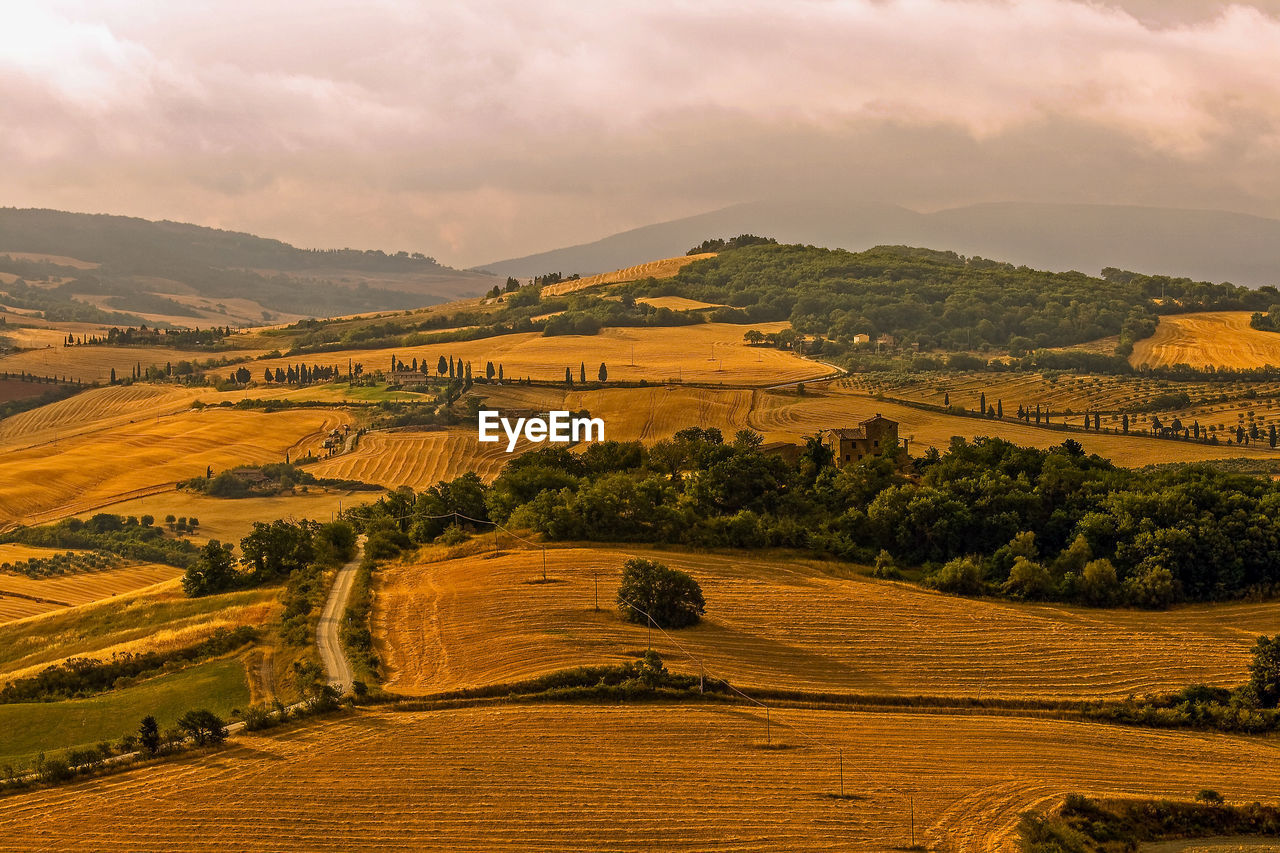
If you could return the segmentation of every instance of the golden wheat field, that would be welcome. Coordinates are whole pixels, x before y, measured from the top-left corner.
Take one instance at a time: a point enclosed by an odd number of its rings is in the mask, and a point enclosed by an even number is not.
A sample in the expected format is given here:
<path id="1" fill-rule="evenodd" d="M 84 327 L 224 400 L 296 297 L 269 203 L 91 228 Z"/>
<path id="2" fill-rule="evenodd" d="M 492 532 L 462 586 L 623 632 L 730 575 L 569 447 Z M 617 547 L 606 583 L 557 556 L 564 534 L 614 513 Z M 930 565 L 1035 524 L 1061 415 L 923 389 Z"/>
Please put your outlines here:
<path id="1" fill-rule="evenodd" d="M 310 474 L 325 478 L 355 479 L 392 488 L 406 485 L 421 490 L 442 480 L 451 480 L 469 471 L 474 471 L 486 480 L 492 480 L 510 457 L 505 451 L 506 439 L 496 444 L 479 443 L 475 429 L 466 430 L 412 431 L 388 431 L 365 434 L 354 452 L 323 460 L 306 468 Z M 532 446 L 522 441 L 516 450 L 522 451 Z"/>
<path id="2" fill-rule="evenodd" d="M 254 522 L 275 520 L 279 518 L 329 521 L 339 510 L 380 498 L 381 492 L 353 491 L 312 487 L 299 487 L 298 494 L 230 499 L 217 498 L 185 490 L 169 491 L 108 504 L 79 515 L 86 519 L 95 512 L 104 511 L 125 516 L 151 514 L 160 524 L 167 515 L 199 519 L 199 528 L 185 537 L 199 544 L 213 538 L 225 543 L 236 543 L 250 532 Z M 322 476 L 314 466 L 307 466 L 307 472 Z"/>
<path id="3" fill-rule="evenodd" d="M 771 739 L 789 748 L 765 749 L 764 717 L 751 708 L 695 705 L 571 706 L 542 704 L 414 712 L 358 711 L 345 718 L 268 737 L 244 736 L 227 749 L 109 778 L 11 796 L 0 814 L 0 849 L 345 850 L 359 846 L 387 850 L 894 850 L 916 843 L 930 850 L 972 853 L 1008 850 L 1020 812 L 1053 804 L 1069 791 L 1188 798 L 1208 784 L 1235 801 L 1280 797 L 1275 743 L 1209 734 L 1176 734 L 1104 725 L 1005 717 L 774 709 Z M 831 796 L 839 791 L 842 764 L 846 800 Z"/>
<path id="4" fill-rule="evenodd" d="M 369 350 L 347 350 L 297 358 L 264 359 L 249 365 L 255 378 L 262 376 L 264 368 L 284 368 L 300 361 L 345 367 L 349 359 L 363 364 L 366 372 L 388 369 L 393 355 L 407 364 L 414 358 L 434 366 L 441 355 L 471 362 L 475 375 L 483 375 L 487 360 L 504 366 L 506 379 L 529 378 L 562 382 L 568 367 L 576 383 L 580 378 L 580 367 L 585 364 L 588 380 L 595 381 L 600 362 L 606 363 L 610 381 L 647 381 L 655 384 L 673 380 L 715 384 L 758 386 L 808 380 L 833 374 L 834 369 L 778 349 L 745 346 L 742 336 L 749 327 L 772 333 L 788 327 L 786 322 L 749 326 L 709 323 L 680 327 L 648 328 L 608 328 L 593 336 L 544 336 L 533 333 L 512 334 L 494 338 L 421 347 L 405 347 Z"/>
<path id="5" fill-rule="evenodd" d="M 1253 329 L 1248 325 L 1252 312 L 1223 311 L 1161 316 L 1154 335 L 1136 343 L 1129 362 L 1135 366 L 1146 364 L 1155 367 L 1182 363 L 1197 367 L 1254 368 L 1280 365 L 1280 334 Z"/>
<path id="6" fill-rule="evenodd" d="M 656 308 L 667 308 L 673 311 L 689 311 L 709 308 L 722 307 L 716 303 L 710 303 L 677 296 L 662 296 L 658 297 L 639 297 L 635 301 L 650 305 Z"/>
<path id="7" fill-rule="evenodd" d="M 1007 410 L 1005 420 L 986 420 L 938 413 L 876 399 L 841 380 L 819 389 L 812 389 L 804 397 L 788 393 L 761 391 L 752 410 L 749 426 L 772 440 L 796 440 L 830 426 L 847 426 L 878 413 L 899 422 L 899 437 L 910 438 L 913 456 L 932 446 L 944 449 L 952 437 L 995 436 L 1023 445 L 1044 448 L 1060 444 L 1069 438 L 1079 442 L 1088 453 L 1096 453 L 1120 465 L 1134 467 L 1169 462 L 1188 462 L 1240 457 L 1279 458 L 1264 442 L 1244 446 L 1203 444 L 1163 440 L 1136 435 L 1051 430 L 1029 426 L 1011 419 Z"/>
<path id="8" fill-rule="evenodd" d="M 0 448 L 0 523 L 32 523 L 78 513 L 128 498 L 170 489 L 176 481 L 204 474 L 208 465 L 216 471 L 241 464 L 282 461 L 287 450 L 296 458 L 302 450 L 316 449 L 323 434 L 352 419 L 347 412 L 320 409 L 290 410 L 271 413 L 218 408 L 184 412 L 111 427 L 10 451 Z"/>
<path id="9" fill-rule="evenodd" d="M 28 350 L 0 357 L 0 371 L 27 372 L 41 376 L 56 376 L 87 383 L 108 381 L 113 367 L 120 378 L 130 377 L 136 365 L 162 367 L 167 363 L 201 358 L 201 354 L 185 350 L 149 346 L 135 347 L 89 345 L 68 347 L 53 345 L 38 349 Z M 237 351 L 234 355 L 252 358 L 264 354 L 265 350 L 252 351 Z M 236 368 L 219 368 L 214 372 L 227 373 Z"/>
<path id="10" fill-rule="evenodd" d="M 673 277 L 684 267 L 693 262 L 707 258 L 715 257 L 717 253 L 701 253 L 663 259 L 605 273 L 584 277 L 580 279 L 544 286 L 541 293 L 545 296 L 558 296 L 583 290 L 594 286 L 635 281 L 647 278 L 663 279 Z"/>
<path id="11" fill-rule="evenodd" d="M 696 673 L 700 665 L 740 686 L 903 696 L 923 695 L 1061 698 L 1114 697 L 1178 689 L 1193 682 L 1230 686 L 1246 681 L 1250 649 L 1258 634 L 1268 632 L 1280 616 L 1280 605 L 1264 604 L 1183 607 L 1163 614 L 963 599 L 926 591 L 912 585 L 874 581 L 821 562 L 788 558 L 606 548 L 549 548 L 546 553 L 548 583 L 540 583 L 544 558 L 501 533 L 497 545 L 508 550 L 495 558 L 488 533 L 475 556 L 384 569 L 379 578 L 373 625 L 392 691 L 414 695 L 514 681 L 568 667 L 629 660 L 650 641 L 645 626 L 623 622 L 614 610 L 614 596 L 625 559 L 643 555 L 692 574 L 702 587 L 709 606 L 703 624 L 667 637 L 655 631 L 651 640 L 672 669 Z M 600 611 L 594 609 L 598 581 Z"/>
<path id="12" fill-rule="evenodd" d="M 172 579 L 182 572 L 174 567 L 158 564 L 142 564 L 100 571 L 84 572 L 48 578 L 33 579 L 21 574 L 0 573 L 0 622 L 16 620 L 62 608 L 80 605 L 116 596 Z M 0 560 L 11 559 L 3 550 L 10 546 L 0 546 Z"/>

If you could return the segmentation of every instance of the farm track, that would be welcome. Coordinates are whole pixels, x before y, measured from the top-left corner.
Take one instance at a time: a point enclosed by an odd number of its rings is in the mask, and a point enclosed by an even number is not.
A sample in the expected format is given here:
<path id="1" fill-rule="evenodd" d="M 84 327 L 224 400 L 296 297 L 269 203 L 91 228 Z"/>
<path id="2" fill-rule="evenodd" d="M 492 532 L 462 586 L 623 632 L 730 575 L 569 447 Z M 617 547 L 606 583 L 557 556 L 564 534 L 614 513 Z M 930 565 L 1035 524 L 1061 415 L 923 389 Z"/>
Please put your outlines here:
<path id="1" fill-rule="evenodd" d="M 345 693 L 352 690 L 353 675 L 340 639 L 340 627 L 361 561 L 363 552 L 363 543 L 359 543 L 354 558 L 338 569 L 328 595 L 317 626 L 316 645 L 330 685 Z"/>

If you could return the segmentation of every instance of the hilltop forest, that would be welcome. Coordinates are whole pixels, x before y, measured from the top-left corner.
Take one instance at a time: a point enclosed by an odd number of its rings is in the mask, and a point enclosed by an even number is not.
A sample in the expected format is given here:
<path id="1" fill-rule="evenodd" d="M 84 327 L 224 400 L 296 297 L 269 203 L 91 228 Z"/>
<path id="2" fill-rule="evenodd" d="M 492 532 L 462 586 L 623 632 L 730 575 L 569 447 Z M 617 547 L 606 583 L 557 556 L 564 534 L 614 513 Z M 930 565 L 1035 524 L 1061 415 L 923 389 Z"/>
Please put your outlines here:
<path id="1" fill-rule="evenodd" d="M 1202 310 L 1266 310 L 1280 299 L 1275 287 L 1251 288 L 1105 269 L 1100 279 L 1077 272 L 1055 273 L 945 251 L 885 245 L 862 252 L 764 243 L 735 248 L 686 266 L 673 279 L 640 281 L 625 290 L 635 296 L 677 296 L 730 306 L 711 313 L 713 321 L 747 323 L 790 320 L 797 332 L 848 342 L 856 335 L 891 335 L 902 345 L 918 344 L 921 350 L 975 350 L 993 348 L 1019 356 L 1040 348 L 1069 346 L 1116 334 L 1121 338 L 1118 355 L 1128 356 L 1133 342 L 1153 333 L 1158 314 Z"/>

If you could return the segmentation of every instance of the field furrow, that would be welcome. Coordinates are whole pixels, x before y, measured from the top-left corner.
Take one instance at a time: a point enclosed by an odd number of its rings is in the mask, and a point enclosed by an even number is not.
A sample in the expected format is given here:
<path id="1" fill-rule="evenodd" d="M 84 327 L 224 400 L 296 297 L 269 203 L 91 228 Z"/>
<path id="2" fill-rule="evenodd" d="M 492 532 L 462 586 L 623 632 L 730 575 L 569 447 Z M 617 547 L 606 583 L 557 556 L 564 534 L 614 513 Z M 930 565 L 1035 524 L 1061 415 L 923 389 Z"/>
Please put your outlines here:
<path id="1" fill-rule="evenodd" d="M 644 555 L 691 573 L 701 584 L 709 606 L 702 624 L 675 634 L 678 643 L 714 673 L 741 686 L 904 696 L 1075 698 L 1113 697 L 1173 690 L 1196 682 L 1230 686 L 1246 680 L 1250 649 L 1257 635 L 1273 630 L 1280 606 L 1273 603 L 1185 607 L 1158 613 L 964 599 L 857 576 L 832 576 L 833 564 L 794 559 L 605 548 L 549 548 L 546 554 L 549 583 L 540 583 L 543 555 L 537 551 L 511 551 L 387 569 L 381 573 L 374 630 L 389 671 L 388 688 L 402 693 L 419 694 L 518 680 L 572 666 L 632 660 L 649 642 L 644 626 L 623 623 L 612 607 L 622 565 L 629 555 Z M 674 669 L 697 673 L 698 665 L 656 631 L 652 642 Z M 518 544 L 500 537 L 499 546 L 510 549 Z M 597 580 L 600 610 L 595 610 Z"/>
<path id="2" fill-rule="evenodd" d="M 267 738 L 248 736 L 226 751 L 119 776 L 8 798 L 0 818 L 0 850 L 85 847 L 97 850 L 345 850 L 357 846 L 387 850 L 849 850 L 885 850 L 907 847 L 914 828 L 915 840 L 939 851 L 1008 850 L 1008 828 L 1025 807 L 1069 792 L 1184 797 L 1209 784 L 1236 801 L 1280 797 L 1276 746 L 1265 741 L 1210 735 L 1179 735 L 1110 726 L 1010 718 L 777 710 L 772 739 L 789 748 L 763 749 L 763 718 L 744 708 L 677 705 L 628 707 L 532 705 L 405 713 L 373 711 Z M 843 750 L 844 800 L 830 798 L 839 788 L 838 750 Z"/>

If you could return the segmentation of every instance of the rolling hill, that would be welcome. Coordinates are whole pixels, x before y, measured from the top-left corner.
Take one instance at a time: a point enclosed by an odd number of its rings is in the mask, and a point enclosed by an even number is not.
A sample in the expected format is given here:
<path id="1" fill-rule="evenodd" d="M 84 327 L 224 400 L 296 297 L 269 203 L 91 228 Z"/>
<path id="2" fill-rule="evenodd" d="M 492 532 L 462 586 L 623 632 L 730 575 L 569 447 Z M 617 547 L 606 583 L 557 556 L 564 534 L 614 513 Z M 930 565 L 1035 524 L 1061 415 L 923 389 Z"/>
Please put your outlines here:
<path id="1" fill-rule="evenodd" d="M 183 325 L 242 325 L 257 322 L 419 307 L 484 292 L 492 283 L 485 275 L 448 268 L 421 254 L 353 250 L 305 250 L 277 240 L 175 222 L 37 209 L 0 208 L 0 292 L 6 292 L 5 305 L 38 310 L 86 304 L 104 312 L 125 312 L 154 323 L 170 321 Z M 14 275 L 32 286 L 14 285 Z M 120 321 L 87 317 L 101 323 Z"/>
<path id="2" fill-rule="evenodd" d="M 882 243 L 926 246 L 1058 271 L 1075 269 L 1093 274 L 1108 266 L 1153 273 L 1256 286 L 1280 283 L 1280 220 L 1227 212 L 1116 205 L 992 203 L 921 213 L 899 206 L 855 200 L 774 200 L 743 203 L 691 217 L 641 227 L 588 243 L 482 265 L 482 269 L 501 275 L 529 276 L 555 270 L 587 276 L 682 252 L 706 238 L 747 233 L 763 234 L 781 241 L 860 251 Z"/>

